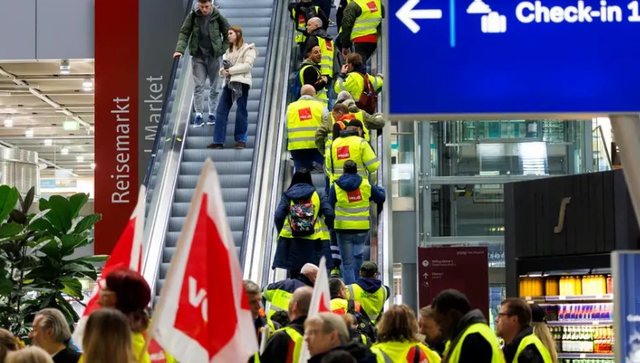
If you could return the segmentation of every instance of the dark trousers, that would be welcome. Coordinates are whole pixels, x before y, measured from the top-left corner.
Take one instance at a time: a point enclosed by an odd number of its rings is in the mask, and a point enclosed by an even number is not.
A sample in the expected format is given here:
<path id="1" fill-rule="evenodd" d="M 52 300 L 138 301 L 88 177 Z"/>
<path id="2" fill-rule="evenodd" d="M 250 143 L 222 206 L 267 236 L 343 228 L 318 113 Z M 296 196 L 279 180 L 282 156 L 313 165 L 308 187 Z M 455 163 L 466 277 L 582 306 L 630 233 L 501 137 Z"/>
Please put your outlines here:
<path id="1" fill-rule="evenodd" d="M 368 61 L 371 56 L 375 51 L 377 47 L 377 43 L 353 43 L 355 52 L 361 55 L 363 59 L 363 64 L 365 64 L 366 65 Z"/>

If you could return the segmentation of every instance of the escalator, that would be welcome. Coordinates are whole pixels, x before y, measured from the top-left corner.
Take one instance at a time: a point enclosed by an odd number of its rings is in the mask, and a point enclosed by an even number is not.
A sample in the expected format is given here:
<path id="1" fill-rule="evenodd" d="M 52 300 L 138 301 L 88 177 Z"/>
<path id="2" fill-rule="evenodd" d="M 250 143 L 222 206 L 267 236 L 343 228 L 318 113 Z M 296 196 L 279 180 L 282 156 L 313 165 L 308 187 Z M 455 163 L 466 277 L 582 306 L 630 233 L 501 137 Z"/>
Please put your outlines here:
<path id="1" fill-rule="evenodd" d="M 196 128 L 188 124 L 192 120 L 193 84 L 191 72 L 190 57 L 185 54 L 177 69 L 172 94 L 168 96 L 165 108 L 166 122 L 158 132 L 157 141 L 158 145 L 154 152 L 155 158 L 150 165 L 146 181 L 149 188 L 147 199 L 149 212 L 145 229 L 145 240 L 150 241 L 145 251 L 143 274 L 153 285 L 154 295 L 158 296 L 177 243 L 203 163 L 208 158 L 213 159 L 219 175 L 226 213 L 240 259 L 244 261 L 245 232 L 247 228 L 246 217 L 249 212 L 256 170 L 261 160 L 258 156 L 260 128 L 264 121 L 265 105 L 262 100 L 269 97 L 264 80 L 268 74 L 267 60 L 274 55 L 267 49 L 274 40 L 270 39 L 271 29 L 275 26 L 272 14 L 277 3 L 272 0 L 218 0 L 215 5 L 231 25 L 237 25 L 242 28 L 245 42 L 254 43 L 258 54 L 252 72 L 252 83 L 247 104 L 248 118 L 248 137 L 245 150 L 234 149 L 235 106 L 230 110 L 227 128 L 227 140 L 223 149 L 206 149 L 212 142 L 214 126 Z"/>

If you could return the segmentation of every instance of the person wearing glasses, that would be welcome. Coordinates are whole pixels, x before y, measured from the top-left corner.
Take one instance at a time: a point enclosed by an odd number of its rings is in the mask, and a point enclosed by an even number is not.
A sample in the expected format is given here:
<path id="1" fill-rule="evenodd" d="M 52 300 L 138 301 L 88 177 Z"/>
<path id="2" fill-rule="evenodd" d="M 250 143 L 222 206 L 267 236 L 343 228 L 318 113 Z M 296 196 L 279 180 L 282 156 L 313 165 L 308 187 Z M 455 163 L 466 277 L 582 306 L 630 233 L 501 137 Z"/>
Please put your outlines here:
<path id="1" fill-rule="evenodd" d="M 534 333 L 531 325 L 532 315 L 531 309 L 527 303 L 523 300 L 518 298 L 510 298 L 502 301 L 496 320 L 496 332 L 506 343 L 503 350 L 507 363 L 552 363 L 552 359 L 548 350 L 542 342 Z"/>
<path id="2" fill-rule="evenodd" d="M 441 330 L 444 338 L 449 341 L 442 360 L 443 363 L 506 363 L 500 345 L 496 336 L 489 326 L 484 316 L 480 310 L 471 308 L 471 304 L 464 294 L 454 289 L 447 289 L 438 294 L 434 299 L 431 306 L 434 311 L 434 318 Z"/>

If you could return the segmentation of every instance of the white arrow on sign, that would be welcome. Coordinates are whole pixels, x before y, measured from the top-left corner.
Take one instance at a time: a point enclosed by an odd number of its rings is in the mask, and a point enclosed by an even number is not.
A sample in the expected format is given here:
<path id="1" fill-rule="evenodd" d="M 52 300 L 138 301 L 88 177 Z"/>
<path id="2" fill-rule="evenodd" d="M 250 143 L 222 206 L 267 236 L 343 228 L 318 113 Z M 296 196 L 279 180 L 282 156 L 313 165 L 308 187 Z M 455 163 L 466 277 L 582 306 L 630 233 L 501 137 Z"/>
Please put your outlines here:
<path id="1" fill-rule="evenodd" d="M 442 10 L 438 9 L 414 9 L 417 4 L 421 1 L 419 0 L 409 0 L 397 11 L 396 15 L 400 21 L 401 21 L 414 33 L 416 33 L 420 30 L 420 26 L 416 23 L 414 19 L 442 19 Z"/>

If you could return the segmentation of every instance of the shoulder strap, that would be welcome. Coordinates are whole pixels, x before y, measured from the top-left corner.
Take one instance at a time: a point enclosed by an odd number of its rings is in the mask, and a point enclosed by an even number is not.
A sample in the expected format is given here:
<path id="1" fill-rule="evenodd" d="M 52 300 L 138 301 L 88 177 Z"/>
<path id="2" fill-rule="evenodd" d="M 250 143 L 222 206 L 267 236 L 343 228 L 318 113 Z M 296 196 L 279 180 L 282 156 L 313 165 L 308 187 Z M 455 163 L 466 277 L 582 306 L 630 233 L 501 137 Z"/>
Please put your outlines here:
<path id="1" fill-rule="evenodd" d="M 332 149 L 333 151 L 333 144 L 335 141 L 335 139 L 334 139 L 331 144 L 330 147 L 330 155 L 331 165 L 332 177 L 335 173 L 335 170 L 334 165 Z"/>
<path id="2" fill-rule="evenodd" d="M 358 72 L 363 78 L 364 82 L 364 86 L 367 90 L 372 91 L 373 89 L 371 82 L 367 73 L 364 73 Z"/>
<path id="3" fill-rule="evenodd" d="M 381 354 L 383 358 L 385 363 L 394 363 L 390 356 L 385 352 L 381 349 L 379 351 Z"/>
<path id="4" fill-rule="evenodd" d="M 347 285 L 347 289 L 349 292 L 349 300 L 352 301 L 354 300 L 354 292 L 353 285 L 351 284 L 349 285 Z"/>
<path id="5" fill-rule="evenodd" d="M 420 363 L 421 351 L 420 346 L 416 344 L 417 345 L 413 346 L 414 352 L 414 356 L 413 363 Z"/>

